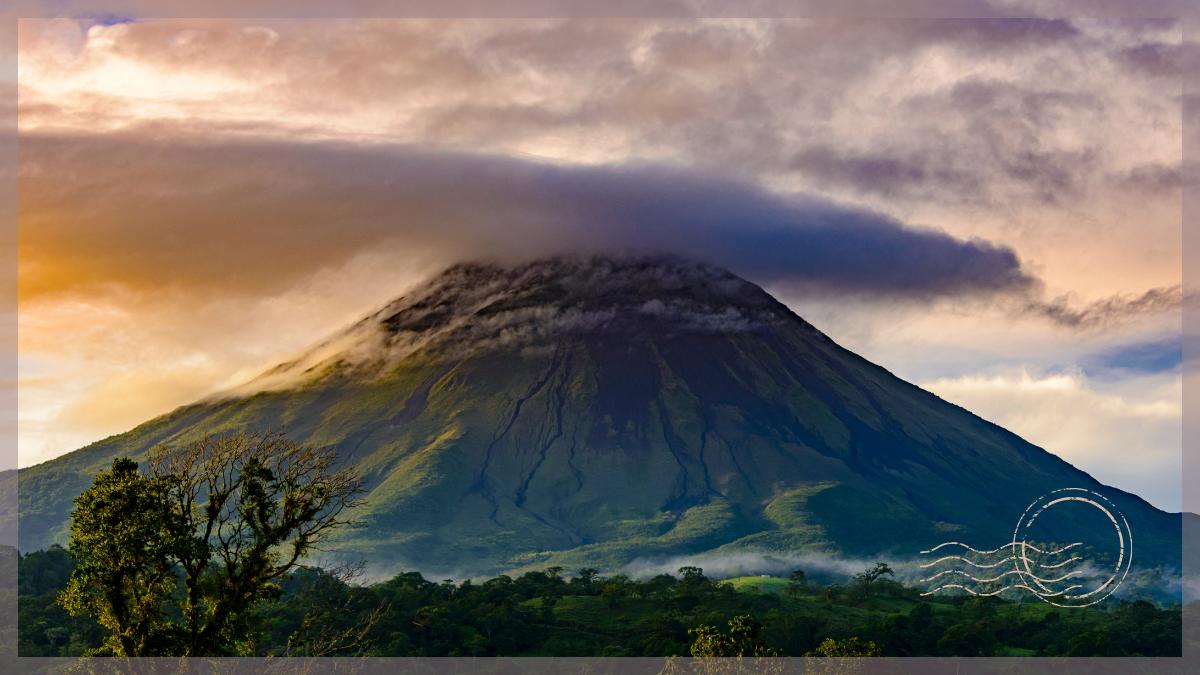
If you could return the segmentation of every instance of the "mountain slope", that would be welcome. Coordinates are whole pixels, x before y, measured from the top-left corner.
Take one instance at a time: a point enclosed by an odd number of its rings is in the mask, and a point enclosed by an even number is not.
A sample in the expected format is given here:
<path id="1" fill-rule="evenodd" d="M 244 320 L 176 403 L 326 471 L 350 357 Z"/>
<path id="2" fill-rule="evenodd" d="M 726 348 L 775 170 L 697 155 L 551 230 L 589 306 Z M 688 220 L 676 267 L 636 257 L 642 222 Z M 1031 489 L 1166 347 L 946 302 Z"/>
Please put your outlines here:
<path id="1" fill-rule="evenodd" d="M 715 551 L 824 549 L 849 554 L 909 554 L 950 538 L 992 548 L 1009 540 L 1020 512 L 1036 497 L 1063 486 L 1099 489 L 1122 509 L 1138 541 L 1139 563 L 1178 564 L 1179 518 L 1098 482 L 1052 455 L 840 347 L 756 286 L 720 269 L 673 258 L 555 258 L 513 268 L 462 264 L 228 396 L 187 406 L 124 433 L 20 473 L 20 548 L 29 551 L 62 540 L 72 500 L 115 455 L 143 456 L 151 447 L 239 429 L 284 430 L 295 440 L 337 447 L 342 460 L 362 470 L 371 491 L 340 546 L 370 560 L 426 569 L 488 573 L 538 564 L 618 566 L 636 558 Z M 1111 536 L 1081 514 L 1060 524 L 1070 532 L 1043 532 L 1045 540 Z"/>

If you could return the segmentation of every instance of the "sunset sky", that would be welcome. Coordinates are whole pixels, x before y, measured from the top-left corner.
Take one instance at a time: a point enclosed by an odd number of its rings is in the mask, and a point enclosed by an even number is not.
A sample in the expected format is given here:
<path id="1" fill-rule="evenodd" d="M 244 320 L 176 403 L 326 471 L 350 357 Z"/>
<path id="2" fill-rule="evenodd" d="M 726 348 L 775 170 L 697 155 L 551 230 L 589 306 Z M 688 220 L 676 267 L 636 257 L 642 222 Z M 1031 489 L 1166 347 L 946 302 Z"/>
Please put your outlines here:
<path id="1" fill-rule="evenodd" d="M 669 251 L 710 260 L 761 284 L 838 342 L 902 376 L 1026 437 L 1098 477 L 1172 511 L 1180 507 L 1181 109 L 1180 26 L 1171 21 L 961 20 L 490 20 L 132 21 L 22 20 L 19 29 L 19 449 L 21 466 L 39 463 L 245 380 L 392 299 L 450 262 L 486 256 L 514 260 L 566 251 Z"/>

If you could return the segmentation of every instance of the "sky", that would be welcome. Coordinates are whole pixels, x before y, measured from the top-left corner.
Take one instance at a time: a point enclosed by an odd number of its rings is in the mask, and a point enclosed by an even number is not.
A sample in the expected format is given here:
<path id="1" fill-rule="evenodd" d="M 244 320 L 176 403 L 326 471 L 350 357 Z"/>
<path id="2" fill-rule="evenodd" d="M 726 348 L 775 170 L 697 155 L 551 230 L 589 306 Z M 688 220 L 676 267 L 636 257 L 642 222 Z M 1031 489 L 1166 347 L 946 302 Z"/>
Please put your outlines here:
<path id="1" fill-rule="evenodd" d="M 1167 20 L 702 20 L 688 19 L 466 20 L 133 20 L 111 16 L 88 20 L 21 20 L 18 31 L 19 195 L 19 456 L 22 467 L 44 461 L 216 391 L 234 386 L 384 304 L 450 263 L 481 256 L 513 261 L 567 251 L 670 251 L 718 263 L 762 285 L 837 341 L 897 374 L 1016 432 L 1098 477 L 1168 510 L 1180 509 L 1181 350 L 1181 28 Z"/>

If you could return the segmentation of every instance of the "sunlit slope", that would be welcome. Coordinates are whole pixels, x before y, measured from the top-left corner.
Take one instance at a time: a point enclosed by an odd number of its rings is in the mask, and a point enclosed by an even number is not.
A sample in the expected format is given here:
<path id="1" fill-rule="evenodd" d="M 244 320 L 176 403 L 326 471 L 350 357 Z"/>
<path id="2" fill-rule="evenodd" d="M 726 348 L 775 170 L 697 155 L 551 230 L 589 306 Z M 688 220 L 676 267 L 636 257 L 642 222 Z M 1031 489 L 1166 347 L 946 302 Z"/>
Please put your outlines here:
<path id="1" fill-rule="evenodd" d="M 63 539 L 71 501 L 115 455 L 143 457 L 150 448 L 243 429 L 280 430 L 300 441 L 337 447 L 343 461 L 363 471 L 370 493 L 338 548 L 374 563 L 480 574 L 542 564 L 617 566 L 638 558 L 717 551 L 822 549 L 862 555 L 886 552 L 908 555 L 950 538 L 992 548 L 1006 542 L 1027 503 L 1060 486 L 1098 488 L 1121 507 L 1137 539 L 1138 562 L 1177 564 L 1179 520 L 1134 497 L 1103 486 L 1060 459 L 844 350 L 755 286 L 721 270 L 676 259 L 549 259 L 514 269 L 477 265 L 455 267 L 425 287 L 340 333 L 309 354 L 271 370 L 258 385 L 226 398 L 187 406 L 128 432 L 21 472 L 20 547 L 29 551 Z M 1110 534 L 1082 516 L 1073 531 L 1043 533 L 1047 540 L 1102 539 Z"/>

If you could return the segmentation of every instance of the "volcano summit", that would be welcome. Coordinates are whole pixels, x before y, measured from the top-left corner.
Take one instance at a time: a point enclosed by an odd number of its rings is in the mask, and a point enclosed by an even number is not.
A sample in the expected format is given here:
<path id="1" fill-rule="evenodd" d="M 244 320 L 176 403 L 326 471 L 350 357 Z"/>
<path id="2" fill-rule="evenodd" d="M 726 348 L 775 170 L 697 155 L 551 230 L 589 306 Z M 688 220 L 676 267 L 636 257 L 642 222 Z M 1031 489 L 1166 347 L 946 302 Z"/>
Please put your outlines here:
<path id="1" fill-rule="evenodd" d="M 552 564 L 614 569 L 637 558 L 718 552 L 819 550 L 853 555 L 910 554 L 944 540 L 1003 542 L 1026 504 L 1053 489 L 1075 487 L 1103 491 L 1129 519 L 1141 564 L 1179 564 L 1179 515 L 1161 512 L 1136 496 L 1103 485 L 1059 458 L 843 349 L 757 286 L 717 267 L 674 258 L 561 257 L 511 267 L 460 264 L 312 349 L 227 395 L 180 408 L 139 427 L 20 473 L 20 548 L 31 550 L 64 541 L 71 502 L 115 456 L 144 457 L 150 448 L 238 430 L 276 430 L 304 443 L 336 446 L 342 461 L 360 469 L 370 490 L 338 546 L 377 565 L 486 573 Z M 1056 520 L 1073 531 L 1039 533 L 1047 541 L 1103 540 L 1110 532 L 1081 516 Z"/>

